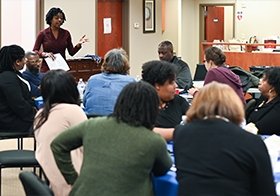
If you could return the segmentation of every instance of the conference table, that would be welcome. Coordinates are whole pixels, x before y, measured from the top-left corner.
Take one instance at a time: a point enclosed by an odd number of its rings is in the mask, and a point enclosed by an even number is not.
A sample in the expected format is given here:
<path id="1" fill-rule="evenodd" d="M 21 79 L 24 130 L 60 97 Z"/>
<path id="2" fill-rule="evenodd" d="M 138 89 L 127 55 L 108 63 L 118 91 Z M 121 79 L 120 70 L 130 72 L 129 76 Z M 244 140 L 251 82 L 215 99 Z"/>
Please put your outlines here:
<path id="1" fill-rule="evenodd" d="M 177 196 L 178 190 L 178 183 L 176 179 L 176 170 L 173 166 L 164 176 L 158 177 L 153 177 L 154 188 L 155 196 Z M 278 160 L 275 166 L 274 171 L 274 176 L 276 184 L 276 189 L 277 195 L 280 195 L 280 157 L 278 157 Z M 167 148 L 170 153 L 170 155 L 174 162 L 174 156 L 172 152 L 173 152 L 173 146 L 172 142 L 171 142 L 167 144 Z"/>
<path id="2" fill-rule="evenodd" d="M 156 177 L 153 176 L 153 181 L 155 196 L 177 196 L 178 190 L 178 183 L 176 179 L 176 170 L 174 166 L 172 166 L 170 170 L 164 176 Z M 167 145 L 167 149 L 170 154 L 171 158 L 173 161 L 174 163 L 173 144 L 174 143 L 170 142 Z"/>
<path id="3" fill-rule="evenodd" d="M 254 98 L 259 98 L 260 96 L 260 92 L 258 88 L 254 87 L 255 88 L 249 88 L 247 91 L 247 93 L 251 94 Z M 195 87 L 202 88 L 204 84 L 204 81 L 193 81 L 193 86 Z"/>

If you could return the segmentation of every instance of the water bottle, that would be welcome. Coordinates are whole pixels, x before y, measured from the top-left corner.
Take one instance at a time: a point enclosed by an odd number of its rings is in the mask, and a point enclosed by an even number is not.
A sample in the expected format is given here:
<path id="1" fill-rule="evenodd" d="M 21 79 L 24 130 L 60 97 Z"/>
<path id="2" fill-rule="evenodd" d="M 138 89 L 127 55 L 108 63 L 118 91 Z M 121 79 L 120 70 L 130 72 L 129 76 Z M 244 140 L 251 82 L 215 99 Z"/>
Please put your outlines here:
<path id="1" fill-rule="evenodd" d="M 80 78 L 77 85 L 78 93 L 79 91 L 79 97 L 81 101 L 83 98 L 84 91 L 85 89 L 85 85 L 86 87 L 85 83 L 84 83 L 82 78 Z"/>
<path id="2" fill-rule="evenodd" d="M 137 83 L 138 82 L 141 80 L 141 79 L 139 75 L 137 75 L 135 79 Z"/>

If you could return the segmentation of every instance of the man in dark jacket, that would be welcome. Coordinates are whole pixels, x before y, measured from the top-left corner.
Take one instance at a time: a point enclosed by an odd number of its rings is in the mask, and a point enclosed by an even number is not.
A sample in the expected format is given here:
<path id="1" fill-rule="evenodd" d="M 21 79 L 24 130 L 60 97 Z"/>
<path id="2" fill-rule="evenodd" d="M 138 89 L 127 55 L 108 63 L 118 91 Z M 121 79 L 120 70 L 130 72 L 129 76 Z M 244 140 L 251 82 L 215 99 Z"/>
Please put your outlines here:
<path id="1" fill-rule="evenodd" d="M 169 41 L 162 41 L 158 46 L 158 52 L 159 58 L 161 61 L 165 61 L 173 63 L 175 66 L 176 64 L 178 74 L 177 75 L 176 82 L 178 86 L 178 88 L 185 89 L 187 90 L 193 86 L 192 78 L 191 73 L 189 67 L 187 63 L 179 59 L 178 58 L 178 57 L 174 55 L 173 50 L 173 46 L 171 42 Z"/>
<path id="2" fill-rule="evenodd" d="M 26 69 L 22 74 L 24 78 L 28 81 L 31 87 L 31 95 L 33 98 L 36 97 L 41 96 L 40 86 L 41 84 L 41 80 L 43 76 L 43 74 L 39 72 L 42 61 L 43 60 L 39 59 L 39 55 L 35 52 L 31 51 L 28 52 L 27 51 L 25 55 L 26 59 Z"/>

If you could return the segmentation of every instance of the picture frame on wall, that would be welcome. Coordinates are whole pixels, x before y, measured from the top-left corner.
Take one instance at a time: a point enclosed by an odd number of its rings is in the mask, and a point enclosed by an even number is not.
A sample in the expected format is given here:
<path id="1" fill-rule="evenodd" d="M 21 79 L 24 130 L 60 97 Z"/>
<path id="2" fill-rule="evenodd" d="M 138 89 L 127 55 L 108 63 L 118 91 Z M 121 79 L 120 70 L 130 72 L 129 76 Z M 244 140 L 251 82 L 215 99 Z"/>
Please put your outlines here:
<path id="1" fill-rule="evenodd" d="M 143 0 L 143 33 L 155 33 L 155 0 Z"/>

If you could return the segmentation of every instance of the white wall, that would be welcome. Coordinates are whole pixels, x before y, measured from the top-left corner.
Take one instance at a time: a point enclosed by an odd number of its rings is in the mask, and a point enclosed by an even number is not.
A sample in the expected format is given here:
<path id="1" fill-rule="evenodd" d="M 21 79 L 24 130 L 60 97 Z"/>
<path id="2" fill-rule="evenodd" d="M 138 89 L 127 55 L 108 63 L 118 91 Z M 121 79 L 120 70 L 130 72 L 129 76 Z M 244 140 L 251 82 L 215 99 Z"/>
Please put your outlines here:
<path id="1" fill-rule="evenodd" d="M 180 14 L 179 16 L 179 11 L 180 7 L 179 6 L 180 0 L 165 0 L 165 29 L 162 33 L 162 40 L 168 40 L 172 42 L 173 43 L 174 51 L 178 56 L 178 49 L 179 45 L 178 42 L 179 34 L 178 36 L 179 30 L 179 19 L 181 16 Z"/>
<path id="2" fill-rule="evenodd" d="M 280 0 L 249 0 L 245 1 L 236 1 L 236 10 L 242 10 L 244 14 L 244 18 L 243 21 L 237 21 L 237 19 L 235 23 L 236 27 L 236 37 L 241 38 L 244 33 L 245 39 L 249 40 L 250 36 L 256 35 L 261 42 L 264 37 L 275 36 L 280 36 L 280 25 L 278 25 L 278 19 L 280 18 L 280 14 L 279 10 L 280 6 Z"/>
<path id="3" fill-rule="evenodd" d="M 1 36 L 1 42 L 2 46 L 8 45 L 15 44 L 22 46 L 26 50 L 32 50 L 33 48 L 35 37 L 36 37 L 35 32 L 35 24 L 36 20 L 35 15 L 35 0 L 23 0 L 25 1 L 19 0 L 1 0 L 1 27 L 2 31 Z"/>
<path id="4" fill-rule="evenodd" d="M 162 27 L 161 20 L 161 1 L 156 0 L 156 33 L 151 33 L 143 34 L 143 21 L 142 14 L 143 4 L 142 0 L 130 0 L 130 11 L 129 16 L 130 14 L 129 35 L 129 42 L 130 40 L 129 47 L 130 61 L 131 67 L 130 74 L 134 77 L 137 75 L 141 75 L 141 68 L 143 63 L 150 60 L 158 60 L 157 49 L 158 44 L 162 41 L 162 36 L 161 31 Z M 133 24 L 138 21 L 141 27 L 138 29 L 134 29 Z"/>
<path id="5" fill-rule="evenodd" d="M 180 45 L 181 50 L 177 52 L 181 55 L 182 59 L 187 62 L 190 67 L 192 75 L 194 72 L 197 62 L 197 58 L 199 50 L 197 45 L 199 44 L 198 40 L 199 36 L 198 29 L 199 22 L 198 15 L 198 7 L 195 7 L 195 1 L 193 0 L 182 0 L 182 4 L 181 9 L 182 17 L 181 26 L 181 41 L 177 44 Z M 197 17 L 196 15 L 197 12 Z"/>
<path id="6" fill-rule="evenodd" d="M 229 42 L 227 41 L 233 38 L 233 6 L 224 6 L 224 41 L 227 42 Z"/>

